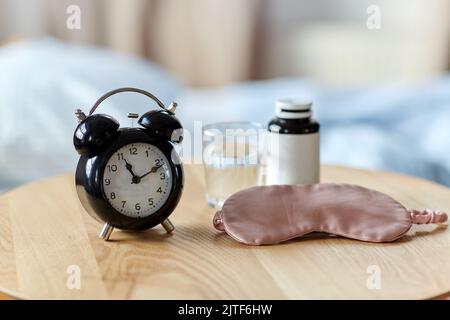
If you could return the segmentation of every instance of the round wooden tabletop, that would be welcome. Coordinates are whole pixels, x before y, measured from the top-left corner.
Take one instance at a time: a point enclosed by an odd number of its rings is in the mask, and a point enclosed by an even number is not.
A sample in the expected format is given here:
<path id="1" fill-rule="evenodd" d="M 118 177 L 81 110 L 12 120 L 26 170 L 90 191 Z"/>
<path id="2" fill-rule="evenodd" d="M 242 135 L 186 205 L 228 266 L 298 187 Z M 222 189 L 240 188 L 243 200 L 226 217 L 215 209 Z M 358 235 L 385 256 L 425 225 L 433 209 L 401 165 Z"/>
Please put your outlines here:
<path id="1" fill-rule="evenodd" d="M 414 226 L 406 236 L 394 243 L 374 244 L 340 238 L 310 238 L 298 239 L 279 245 L 253 247 L 240 244 L 215 230 L 212 225 L 213 209 L 209 208 L 204 199 L 203 172 L 201 166 L 186 166 L 186 187 L 181 201 L 171 218 L 176 228 L 173 234 L 167 235 L 161 226 L 139 233 L 115 231 L 108 243 L 97 238 L 101 225 L 85 213 L 77 198 L 72 174 L 56 177 L 22 186 L 0 196 L 0 291 L 15 298 L 64 299 L 244 299 L 377 298 L 424 299 L 442 295 L 450 291 L 450 233 L 444 226 L 428 225 Z M 387 193 L 410 208 L 430 208 L 450 211 L 450 189 L 434 183 L 403 175 L 330 166 L 323 166 L 321 180 L 359 184 Z"/>

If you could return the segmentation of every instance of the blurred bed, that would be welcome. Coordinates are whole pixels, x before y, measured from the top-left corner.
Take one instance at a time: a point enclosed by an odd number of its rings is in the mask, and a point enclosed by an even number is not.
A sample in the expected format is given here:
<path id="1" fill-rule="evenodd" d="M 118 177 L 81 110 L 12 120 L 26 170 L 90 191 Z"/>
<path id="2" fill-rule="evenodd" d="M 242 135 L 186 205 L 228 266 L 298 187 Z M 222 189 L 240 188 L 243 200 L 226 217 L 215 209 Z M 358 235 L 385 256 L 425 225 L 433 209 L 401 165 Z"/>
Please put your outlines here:
<path id="1" fill-rule="evenodd" d="M 72 146 L 72 135 L 76 122 L 72 111 L 80 106 L 85 112 L 100 95 L 111 89 L 123 86 L 136 86 L 150 90 L 167 103 L 176 100 L 179 104 L 178 115 L 188 130 L 193 131 L 195 121 L 209 122 L 231 120 L 250 120 L 265 123 L 272 117 L 274 100 L 285 97 L 310 96 L 314 101 L 314 114 L 322 126 L 322 161 L 373 169 L 397 171 L 422 177 L 450 185 L 450 77 L 444 77 L 425 83 L 410 85 L 387 83 L 381 86 L 346 89 L 332 89 L 305 79 L 296 78 L 246 82 L 216 89 L 194 89 L 183 86 L 176 78 L 156 65 L 138 58 L 114 53 L 104 49 L 64 43 L 49 38 L 17 43 L 0 48 L 0 140 L 0 191 L 32 180 L 73 170 L 78 158 Z M 128 111 L 141 113 L 149 107 L 147 100 L 138 96 L 122 95 L 114 98 L 99 111 L 110 113 L 126 125 L 130 122 L 125 116 Z"/>

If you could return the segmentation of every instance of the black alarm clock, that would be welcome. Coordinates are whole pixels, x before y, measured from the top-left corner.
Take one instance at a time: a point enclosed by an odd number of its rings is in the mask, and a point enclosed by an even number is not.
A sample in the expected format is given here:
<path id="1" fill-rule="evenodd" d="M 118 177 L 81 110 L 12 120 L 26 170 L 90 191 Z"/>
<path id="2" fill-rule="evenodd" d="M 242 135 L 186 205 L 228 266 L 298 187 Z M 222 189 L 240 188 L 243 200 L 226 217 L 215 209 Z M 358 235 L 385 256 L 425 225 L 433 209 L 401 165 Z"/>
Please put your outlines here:
<path id="1" fill-rule="evenodd" d="M 181 161 L 173 145 L 181 142 L 183 137 L 181 124 L 175 116 L 176 103 L 172 103 L 167 109 L 157 97 L 147 91 L 135 88 L 120 88 L 109 92 L 98 99 L 87 116 L 78 108 L 76 113 L 79 123 L 74 133 L 73 141 L 76 151 L 81 155 L 76 169 L 75 180 L 77 193 L 83 207 L 91 216 L 105 223 L 100 233 L 101 239 L 108 240 L 114 228 L 126 230 L 143 230 L 161 224 L 169 234 L 175 228 L 168 218 L 179 202 L 182 192 L 184 179 Z M 123 127 L 111 116 L 104 114 L 92 114 L 105 99 L 120 92 L 133 92 L 145 95 L 158 104 L 159 110 L 151 110 L 140 116 L 129 112 L 128 117 L 133 119 L 138 118 L 139 127 Z"/>

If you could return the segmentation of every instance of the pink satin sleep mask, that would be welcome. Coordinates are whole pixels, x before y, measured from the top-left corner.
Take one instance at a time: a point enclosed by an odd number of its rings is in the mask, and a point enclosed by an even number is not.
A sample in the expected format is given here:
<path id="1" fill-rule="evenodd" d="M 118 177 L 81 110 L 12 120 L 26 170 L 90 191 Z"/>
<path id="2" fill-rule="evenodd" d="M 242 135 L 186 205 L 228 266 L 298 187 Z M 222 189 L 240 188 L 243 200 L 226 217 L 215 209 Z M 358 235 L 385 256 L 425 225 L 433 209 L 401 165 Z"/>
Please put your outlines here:
<path id="1" fill-rule="evenodd" d="M 250 245 L 275 244 L 314 232 L 324 232 L 353 239 L 371 242 L 389 242 L 398 239 L 407 233 L 413 224 L 444 223 L 447 219 L 447 215 L 442 212 L 427 210 L 409 210 L 386 194 L 358 186 L 345 184 L 324 183 L 311 185 L 279 185 L 254 187 L 235 193 L 226 200 L 221 210 L 215 213 L 213 222 L 216 229 L 224 231 L 235 240 Z"/>

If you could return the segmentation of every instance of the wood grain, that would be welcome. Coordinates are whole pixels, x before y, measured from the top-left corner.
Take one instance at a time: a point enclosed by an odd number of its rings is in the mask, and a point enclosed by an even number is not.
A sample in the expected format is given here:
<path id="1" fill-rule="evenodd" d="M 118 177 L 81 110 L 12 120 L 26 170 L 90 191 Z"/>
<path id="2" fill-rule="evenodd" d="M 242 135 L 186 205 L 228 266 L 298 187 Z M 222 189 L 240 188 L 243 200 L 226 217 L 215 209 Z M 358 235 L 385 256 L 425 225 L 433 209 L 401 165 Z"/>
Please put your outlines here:
<path id="1" fill-rule="evenodd" d="M 294 240 L 281 245 L 254 247 L 239 244 L 212 228 L 213 210 L 207 206 L 203 197 L 204 187 L 202 167 L 186 165 L 186 187 L 181 201 L 171 219 L 177 228 L 172 235 L 167 235 L 160 226 L 148 231 L 133 233 L 115 230 L 109 243 L 97 238 L 101 225 L 85 213 L 77 199 L 71 174 L 31 183 L 0 196 L 0 291 L 17 298 L 34 299 L 275 299 L 304 299 L 317 298 L 346 299 L 350 298 L 421 299 L 442 296 L 450 291 L 450 234 L 446 227 L 416 226 L 402 240 L 388 244 L 372 244 L 340 238 L 306 238 Z M 440 209 L 450 211 L 450 189 L 434 183 L 402 175 L 332 166 L 323 166 L 322 180 L 360 184 L 389 194 L 408 207 Z M 381 271 L 381 290 L 369 290 L 366 285 L 368 265 L 377 265 Z M 79 266 L 81 271 L 81 290 L 67 289 L 67 268 L 72 265 Z"/>

